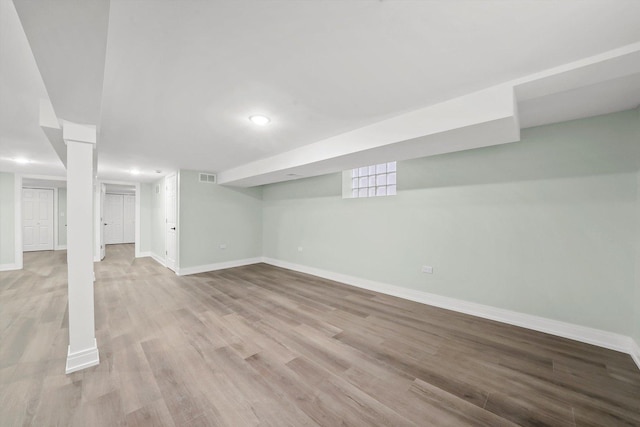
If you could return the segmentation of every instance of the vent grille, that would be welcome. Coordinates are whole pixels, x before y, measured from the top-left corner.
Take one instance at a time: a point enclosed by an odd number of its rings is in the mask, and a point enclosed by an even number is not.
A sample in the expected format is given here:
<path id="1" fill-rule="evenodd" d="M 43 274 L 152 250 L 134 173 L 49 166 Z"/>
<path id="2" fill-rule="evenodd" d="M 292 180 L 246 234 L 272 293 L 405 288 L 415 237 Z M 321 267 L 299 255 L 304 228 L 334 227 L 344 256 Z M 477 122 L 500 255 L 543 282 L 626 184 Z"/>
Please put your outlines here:
<path id="1" fill-rule="evenodd" d="M 207 183 L 214 184 L 217 182 L 217 178 L 215 174 L 201 173 L 199 173 L 199 181 L 203 183 Z"/>

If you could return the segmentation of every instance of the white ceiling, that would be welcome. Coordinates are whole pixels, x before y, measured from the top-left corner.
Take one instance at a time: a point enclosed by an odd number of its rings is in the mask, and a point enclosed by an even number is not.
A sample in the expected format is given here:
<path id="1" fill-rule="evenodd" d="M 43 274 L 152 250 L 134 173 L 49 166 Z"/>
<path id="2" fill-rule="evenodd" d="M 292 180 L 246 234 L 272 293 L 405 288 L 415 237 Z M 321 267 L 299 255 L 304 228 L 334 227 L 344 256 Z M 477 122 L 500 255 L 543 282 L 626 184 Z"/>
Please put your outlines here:
<path id="1" fill-rule="evenodd" d="M 60 119 L 89 117 L 96 100 L 100 102 L 98 172 L 104 179 L 131 180 L 129 169 L 141 169 L 140 181 L 157 179 L 156 168 L 164 171 L 185 168 L 217 172 L 252 168 L 253 162 L 282 154 L 458 97 L 640 41 L 640 2 L 634 0 L 570 1 L 359 1 L 355 2 L 229 1 L 111 1 L 109 9 L 81 7 L 71 0 L 59 0 L 55 2 L 56 13 L 45 13 L 33 3 L 18 8 L 49 91 L 54 108 Z M 50 161 L 55 155 L 38 127 L 37 102 L 46 92 L 15 12 L 8 0 L 2 0 L 0 128 L 1 156 L 38 155 Z M 520 105 L 520 126 L 528 126 L 630 108 L 640 103 L 639 77 L 633 74 L 576 88 L 529 98 Z M 61 79 L 60 70 L 83 76 L 87 103 L 69 102 L 79 97 L 72 78 Z M 270 116 L 273 122 L 263 128 L 251 124 L 247 117 L 258 112 Z M 96 25 L 64 31 L 65 23 L 83 21 L 83 15 Z M 344 166 L 336 160 L 331 167 L 298 170 L 302 175 Z M 363 150 L 350 156 L 350 163 L 367 157 Z M 600 103 L 582 110 L 573 108 L 595 99 Z M 0 159 L 0 170 L 15 169 L 15 165 Z M 34 163 L 29 173 L 55 173 L 39 171 Z M 100 48 L 106 39 L 106 57 Z M 98 71 L 104 62 L 104 80 Z M 82 73 L 90 68 L 89 79 Z M 78 31 L 86 36 L 78 40 Z"/>
<path id="2" fill-rule="evenodd" d="M 0 0 L 0 170 L 12 172 L 46 175 L 64 176 L 66 171 L 39 125 L 39 99 L 47 99 L 47 92 L 14 7 L 10 0 Z M 30 158 L 33 162 L 27 165 L 17 164 L 11 160 L 18 157 Z"/>

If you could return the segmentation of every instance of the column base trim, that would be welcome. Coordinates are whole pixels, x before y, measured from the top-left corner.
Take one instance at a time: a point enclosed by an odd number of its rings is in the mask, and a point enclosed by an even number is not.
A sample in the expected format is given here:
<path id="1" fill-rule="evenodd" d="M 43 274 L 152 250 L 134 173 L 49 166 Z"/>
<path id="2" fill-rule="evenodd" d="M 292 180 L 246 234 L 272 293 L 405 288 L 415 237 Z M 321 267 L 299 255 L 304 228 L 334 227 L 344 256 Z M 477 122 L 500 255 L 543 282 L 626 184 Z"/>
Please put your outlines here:
<path id="1" fill-rule="evenodd" d="M 99 364 L 99 352 L 97 346 L 97 342 L 94 338 L 94 347 L 83 350 L 73 353 L 71 353 L 69 345 L 65 374 L 68 374 L 94 366 Z"/>
<path id="2" fill-rule="evenodd" d="M 0 264 L 0 271 L 10 271 L 23 269 L 21 268 L 23 267 L 16 264 Z"/>

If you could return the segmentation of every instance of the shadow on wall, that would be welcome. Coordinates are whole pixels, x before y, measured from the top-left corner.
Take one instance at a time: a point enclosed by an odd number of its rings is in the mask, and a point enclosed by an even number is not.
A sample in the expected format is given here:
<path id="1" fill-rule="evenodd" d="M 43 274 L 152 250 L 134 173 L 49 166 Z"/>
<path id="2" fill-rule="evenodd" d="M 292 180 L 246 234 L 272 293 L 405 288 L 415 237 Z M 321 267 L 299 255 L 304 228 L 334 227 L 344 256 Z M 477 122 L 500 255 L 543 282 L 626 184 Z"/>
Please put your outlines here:
<path id="1" fill-rule="evenodd" d="M 257 189 L 253 187 L 249 188 L 236 187 L 223 185 L 220 185 L 220 187 L 232 192 L 235 192 L 252 198 L 258 200 L 262 200 L 262 192 L 259 188 Z"/>
<path id="2" fill-rule="evenodd" d="M 398 189 L 403 190 L 541 180 L 634 172 L 640 168 L 640 121 L 637 110 L 522 130 L 521 141 L 507 144 L 399 162 L 399 178 Z"/>

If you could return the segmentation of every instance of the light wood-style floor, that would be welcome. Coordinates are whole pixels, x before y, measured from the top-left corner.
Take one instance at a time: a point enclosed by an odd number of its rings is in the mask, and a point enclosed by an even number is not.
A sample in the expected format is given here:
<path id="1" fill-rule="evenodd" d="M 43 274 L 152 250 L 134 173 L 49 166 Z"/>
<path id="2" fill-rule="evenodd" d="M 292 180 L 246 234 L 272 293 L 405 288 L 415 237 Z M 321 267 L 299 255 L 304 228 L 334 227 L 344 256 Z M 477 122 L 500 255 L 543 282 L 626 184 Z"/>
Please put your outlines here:
<path id="1" fill-rule="evenodd" d="M 96 265 L 96 325 L 101 365 L 66 376 L 64 372 L 68 340 L 65 252 L 26 253 L 24 271 L 0 273 L 0 425 L 114 426 L 118 425 L 219 426 L 365 426 L 512 425 L 595 426 L 640 425 L 640 372 L 628 355 L 387 296 L 261 264 L 180 278 L 148 258 L 134 260 L 132 245 L 109 246 L 106 260 Z"/>

